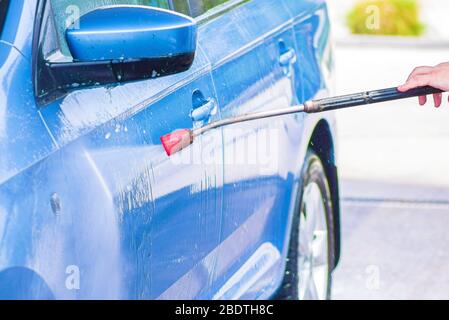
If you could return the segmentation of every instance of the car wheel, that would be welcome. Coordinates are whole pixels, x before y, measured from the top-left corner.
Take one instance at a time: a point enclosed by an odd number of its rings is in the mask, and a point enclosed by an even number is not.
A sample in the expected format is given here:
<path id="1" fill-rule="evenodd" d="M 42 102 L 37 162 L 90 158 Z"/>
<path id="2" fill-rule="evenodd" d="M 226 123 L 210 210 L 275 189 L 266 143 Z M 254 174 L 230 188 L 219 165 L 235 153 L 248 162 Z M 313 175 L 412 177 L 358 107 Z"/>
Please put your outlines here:
<path id="1" fill-rule="evenodd" d="M 334 265 L 335 255 L 332 200 L 328 181 L 321 160 L 313 151 L 308 151 L 302 173 L 302 188 L 300 194 L 300 203 L 299 208 L 293 219 L 291 236 L 284 280 L 276 298 L 286 300 L 323 300 L 330 299 L 331 293 L 331 273 Z"/>

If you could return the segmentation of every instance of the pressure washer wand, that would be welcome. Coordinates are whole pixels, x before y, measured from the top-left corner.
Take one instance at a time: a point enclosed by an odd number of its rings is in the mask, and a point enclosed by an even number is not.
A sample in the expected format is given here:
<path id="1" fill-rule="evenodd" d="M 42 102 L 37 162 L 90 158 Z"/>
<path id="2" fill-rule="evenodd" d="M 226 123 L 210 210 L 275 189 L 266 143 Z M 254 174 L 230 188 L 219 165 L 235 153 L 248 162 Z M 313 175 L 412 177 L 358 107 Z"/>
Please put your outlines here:
<path id="1" fill-rule="evenodd" d="M 200 128 L 192 130 L 188 129 L 180 129 L 161 137 L 162 144 L 168 156 L 173 154 L 182 150 L 194 142 L 195 138 L 210 130 L 229 125 L 238 123 L 284 115 L 304 112 L 309 113 L 316 113 L 378 103 L 432 94 L 441 93 L 444 91 L 427 86 L 410 90 L 406 92 L 400 92 L 396 87 L 392 88 L 370 91 L 309 101 L 304 104 L 285 108 L 243 115 L 210 123 Z"/>

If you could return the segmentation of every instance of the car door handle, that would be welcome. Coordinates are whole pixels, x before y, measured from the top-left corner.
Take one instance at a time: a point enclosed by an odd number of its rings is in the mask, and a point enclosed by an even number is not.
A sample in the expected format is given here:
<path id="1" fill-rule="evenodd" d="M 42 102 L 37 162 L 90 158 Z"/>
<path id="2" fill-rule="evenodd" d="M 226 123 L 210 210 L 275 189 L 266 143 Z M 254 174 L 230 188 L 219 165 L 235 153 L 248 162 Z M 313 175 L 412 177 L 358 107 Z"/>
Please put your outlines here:
<path id="1" fill-rule="evenodd" d="M 199 107 L 191 110 L 190 114 L 190 118 L 195 122 L 205 121 L 209 119 L 212 116 L 216 114 L 217 110 L 217 105 L 215 100 L 213 99 L 209 99 L 209 100 Z"/>
<path id="2" fill-rule="evenodd" d="M 283 67 L 287 67 L 291 65 L 296 62 L 296 53 L 295 49 L 291 48 L 285 52 L 280 55 L 279 61 L 281 66 Z"/>

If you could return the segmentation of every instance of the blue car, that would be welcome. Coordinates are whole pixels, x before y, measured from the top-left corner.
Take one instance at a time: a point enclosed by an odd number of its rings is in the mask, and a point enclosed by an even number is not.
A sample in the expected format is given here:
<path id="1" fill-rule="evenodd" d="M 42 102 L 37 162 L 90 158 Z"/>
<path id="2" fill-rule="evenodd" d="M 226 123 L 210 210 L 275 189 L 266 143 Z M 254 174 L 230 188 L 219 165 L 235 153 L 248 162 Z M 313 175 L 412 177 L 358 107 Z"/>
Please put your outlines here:
<path id="1" fill-rule="evenodd" d="M 213 130 L 199 137 L 192 145 L 170 157 L 165 153 L 160 137 L 181 128 L 197 128 L 214 121 L 253 112 L 283 108 L 328 95 L 332 86 L 333 62 L 329 20 L 325 0 L 0 0 L 0 299 L 328 299 L 331 292 L 331 274 L 339 259 L 339 199 L 336 160 L 335 121 L 332 113 L 310 115 L 298 114 L 244 123 Z"/>

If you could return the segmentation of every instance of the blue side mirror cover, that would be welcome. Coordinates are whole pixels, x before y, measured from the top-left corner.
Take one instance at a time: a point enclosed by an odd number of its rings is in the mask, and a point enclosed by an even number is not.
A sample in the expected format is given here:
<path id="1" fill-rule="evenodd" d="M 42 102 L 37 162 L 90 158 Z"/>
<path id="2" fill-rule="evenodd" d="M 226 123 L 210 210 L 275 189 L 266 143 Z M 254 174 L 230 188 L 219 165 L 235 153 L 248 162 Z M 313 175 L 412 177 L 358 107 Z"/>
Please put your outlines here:
<path id="1" fill-rule="evenodd" d="M 179 13 L 158 8 L 142 6 L 126 6 L 121 5 L 102 7 L 92 11 L 80 17 L 66 32 L 66 39 L 74 61 L 134 60 L 139 59 L 154 59 L 191 54 L 195 52 L 197 39 L 197 26 L 193 19 Z M 72 26 L 79 26 L 78 30 Z"/>

